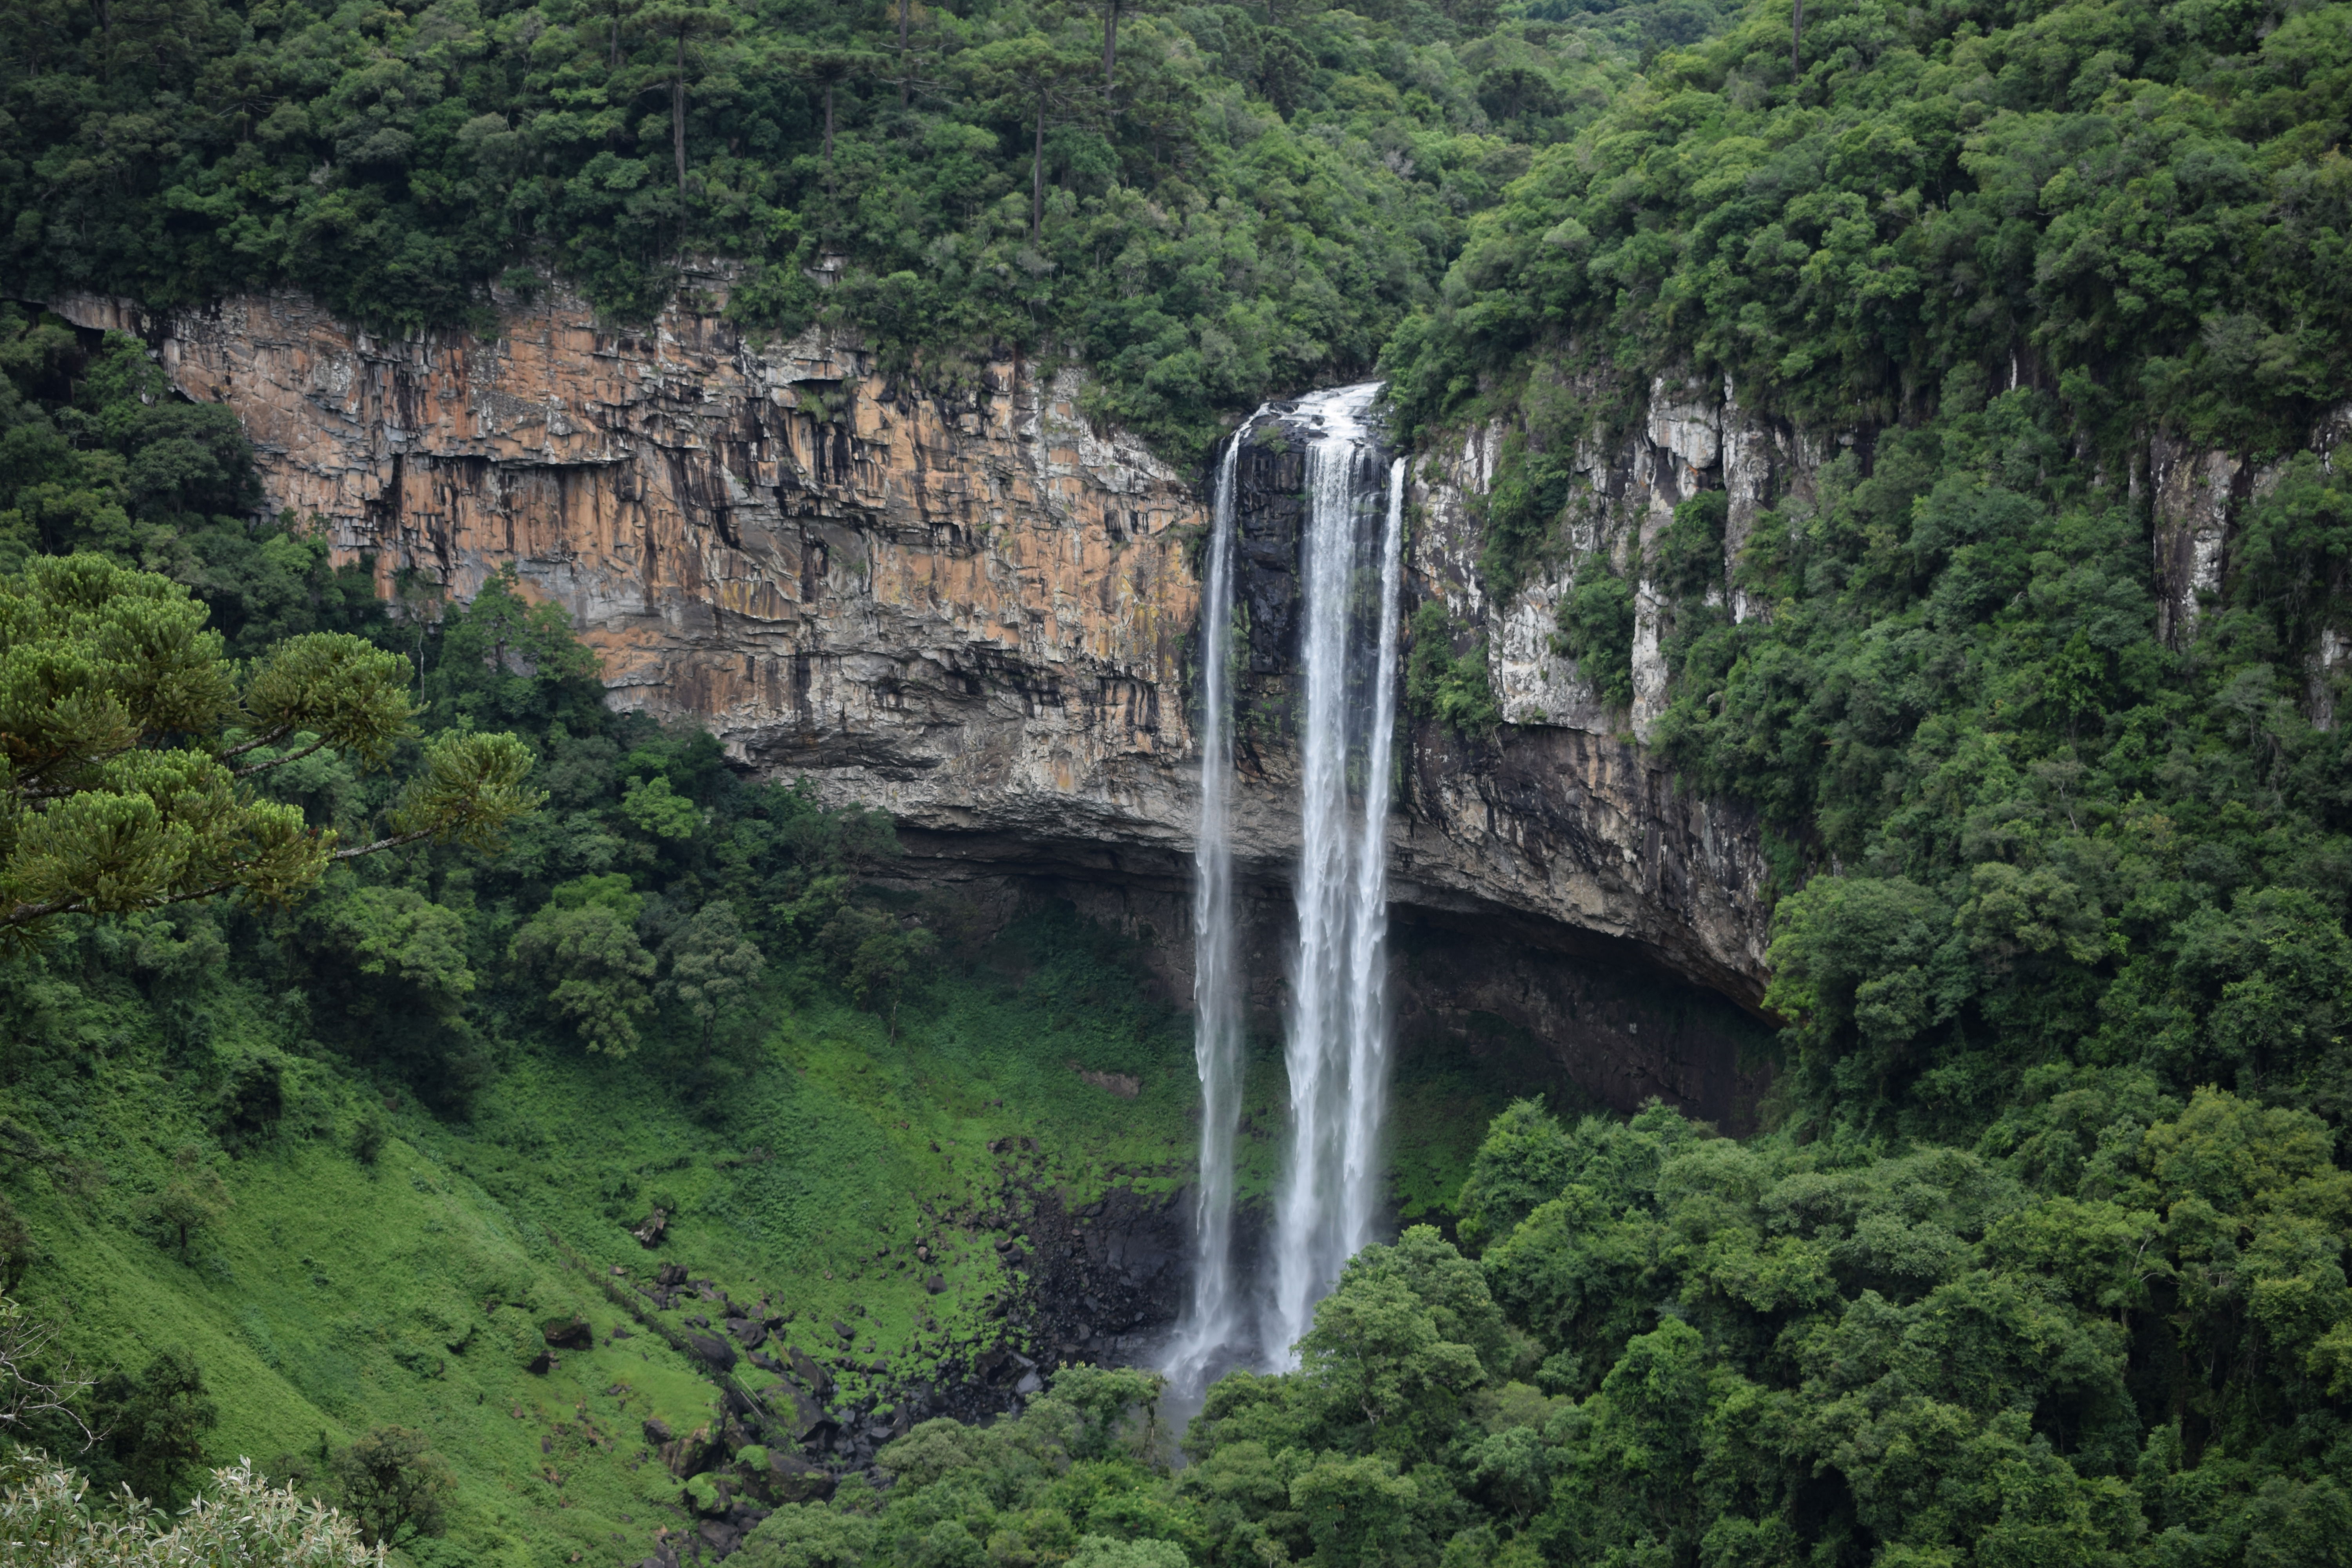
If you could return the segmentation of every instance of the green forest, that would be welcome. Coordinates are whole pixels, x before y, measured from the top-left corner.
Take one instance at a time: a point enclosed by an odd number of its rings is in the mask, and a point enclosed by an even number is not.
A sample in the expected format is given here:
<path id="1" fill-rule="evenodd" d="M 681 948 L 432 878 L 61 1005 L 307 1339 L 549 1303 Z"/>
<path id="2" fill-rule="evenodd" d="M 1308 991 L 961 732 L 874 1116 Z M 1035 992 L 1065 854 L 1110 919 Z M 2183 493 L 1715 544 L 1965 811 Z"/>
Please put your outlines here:
<path id="1" fill-rule="evenodd" d="M 205 1561 L 635 1565 L 733 1520 L 746 1568 L 1968 1567 L 2352 1565 L 2352 485 L 2328 432 L 2352 394 L 2352 5 L 2301 0 L 1785 0 L 1215 5 L 21 0 L 0 15 L 0 286 L 1 537 L 0 730 L 11 790 L 0 926 L 0 1563 Z M 1755 811 L 1771 866 L 1772 1088 L 1757 1133 L 1538 1102 L 1467 1071 L 1413 1085 L 1433 1131 L 1396 1173 L 1406 1228 L 1351 1261 L 1286 1375 L 1231 1374 L 1180 1433 L 1140 1370 L 1051 1363 L 1017 1416 L 918 1422 L 837 1477 L 788 1452 L 789 1398 L 755 1442 L 710 1358 L 696 1339 L 746 1321 L 874 1419 L 999 1341 L 1037 1352 L 1015 1178 L 1085 1205 L 1182 1185 L 1193 1139 L 1191 1038 L 1117 938 L 1056 910 L 983 935 L 968 909 L 896 881 L 888 819 L 735 773 L 711 740 L 613 710 L 574 629 L 501 578 L 468 605 L 380 600 L 299 518 L 269 521 L 234 415 L 176 401 L 138 343 L 73 331 L 37 303 L 80 289 L 168 306 L 282 287 L 387 331 L 474 324 L 553 286 L 641 321 L 710 260 L 742 268 L 730 308 L 754 334 L 833 325 L 941 393 L 1001 353 L 1087 369 L 1089 409 L 1193 466 L 1260 399 L 1377 374 L 1416 454 L 1494 420 L 1510 433 L 1480 518 L 1489 592 L 1568 569 L 1559 647 L 1612 703 L 1631 699 L 1635 578 L 1655 586 L 1669 687 L 1652 743 L 1685 787 Z M 1661 375 L 1728 384 L 1756 416 L 1856 438 L 1726 560 L 1727 497 L 1702 490 L 1629 563 L 1575 553 L 1579 446 L 1622 437 Z M 2221 576 L 2186 630 L 2160 636 L 2148 454 L 2158 440 L 2228 452 L 2249 471 Z M 1480 647 L 1428 603 L 1412 616 L 1408 706 L 1471 755 L 1508 744 Z M 1279 1059 L 1259 1056 L 1252 1113 L 1279 1118 Z M 1117 1101 L 1071 1069 L 1139 1080 Z"/>
<path id="2" fill-rule="evenodd" d="M 0 16 L 0 273 L 27 298 L 99 288 L 161 305 L 201 301 L 226 289 L 285 285 L 385 330 L 477 320 L 492 283 L 526 295 L 557 277 L 609 312 L 640 316 L 671 293 L 686 260 L 718 256 L 750 268 L 733 300 L 748 326 L 788 334 L 823 315 L 940 387 L 969 380 L 984 356 L 1008 350 L 1095 368 L 1098 412 L 1181 452 L 1203 450 L 1237 405 L 1368 369 L 1406 312 L 1427 305 L 1472 214 L 1492 206 L 1537 148 L 1573 135 L 1627 82 L 1643 48 L 1697 35 L 1717 17 L 1706 0 L 1654 0 L 1575 25 L 1497 16 L 1489 0 L 1379 9 L 889 1 L 691 5 L 638 0 L 257 5 L 239 0 L 37 1 Z M 828 256 L 845 259 L 838 288 L 822 296 L 808 273 Z"/>

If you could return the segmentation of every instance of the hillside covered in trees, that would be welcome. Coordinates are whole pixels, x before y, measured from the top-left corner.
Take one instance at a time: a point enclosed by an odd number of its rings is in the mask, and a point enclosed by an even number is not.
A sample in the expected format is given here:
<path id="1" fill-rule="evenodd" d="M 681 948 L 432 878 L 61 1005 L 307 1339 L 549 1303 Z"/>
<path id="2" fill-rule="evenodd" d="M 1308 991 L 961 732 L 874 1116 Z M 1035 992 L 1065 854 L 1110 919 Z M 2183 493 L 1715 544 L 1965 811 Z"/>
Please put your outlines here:
<path id="1" fill-rule="evenodd" d="M 1 21 L 0 274 L 26 299 L 80 287 L 173 305 L 253 285 L 295 287 L 380 330 L 459 323 L 480 314 L 490 283 L 528 293 L 551 272 L 625 319 L 667 297 L 681 258 L 719 256 L 752 269 L 736 305 L 751 325 L 789 333 L 822 315 L 947 385 L 999 348 L 1087 361 L 1100 373 L 1100 411 L 1181 450 L 1201 450 L 1236 405 L 1368 370 L 1403 313 L 1427 304 L 1471 214 L 1491 205 L 1539 147 L 1574 133 L 1628 80 L 1643 47 L 1696 36 L 1716 15 L 1702 0 L 1656 0 L 1601 17 L 1501 22 L 1491 7 L 1260 10 L 1227 5 L 605 3 L 258 5 L 223 0 L 12 6 Z"/>
<path id="2" fill-rule="evenodd" d="M 1516 1105 L 1493 1121 L 1450 1213 L 1357 1258 L 1286 1376 L 1229 1378 L 1173 1454 L 1142 1373 L 1069 1369 L 1012 1421 L 922 1423 L 822 1498 L 787 1486 L 760 1444 L 626 1471 L 594 1439 L 643 1415 L 717 1420 L 691 1355 L 648 1344 L 523 1413 L 543 1336 L 458 1352 L 439 1320 L 502 1289 L 518 1322 L 602 1309 L 560 1238 L 667 1207 L 748 1281 L 898 1274 L 982 1192 L 950 1151 L 1066 1117 L 1048 1159 L 1079 1197 L 1174 1159 L 1182 1094 L 1116 1128 L 1036 1063 L 1185 1062 L 1179 1025 L 1102 1004 L 1132 984 L 1096 934 L 1052 925 L 966 953 L 950 911 L 884 898 L 887 826 L 732 776 L 707 742 L 607 712 L 566 628 L 499 589 L 447 614 L 388 613 L 298 528 L 251 526 L 251 473 L 233 420 L 160 396 L 136 349 L 9 317 L 0 427 L 0 563 L 94 551 L 184 584 L 241 658 L 300 632 L 347 631 L 415 659 L 426 722 L 515 731 L 549 800 L 497 861 L 431 847 L 338 872 L 290 912 L 229 905 L 79 927 L 6 971 L 12 1277 L 37 1314 L 113 1296 L 112 1321 L 201 1298 L 215 1416 L 325 1496 L 370 1428 L 459 1407 L 433 1439 L 457 1465 L 446 1536 L 402 1536 L 413 1562 L 641 1560 L 637 1509 L 738 1523 L 743 1563 L 1176 1568 L 1255 1564 L 2291 1564 L 2352 1562 L 2352 1016 L 2351 491 L 2352 5 L 2275 0 L 1808 5 L 1397 7 L 366 4 L 16 5 L 0 66 L 0 280 L 24 298 L 95 288 L 167 304 L 281 285 L 387 327 L 456 323 L 554 276 L 621 320 L 645 315 L 690 254 L 741 265 L 747 325 L 839 324 L 940 387 L 1001 347 L 1091 368 L 1097 412 L 1194 459 L 1259 398 L 1379 370 L 1419 452 L 1496 420 L 1505 454 L 1481 517 L 1489 591 L 1566 573 L 1559 646 L 1618 704 L 1632 692 L 1636 596 L 1654 595 L 1668 685 L 1652 742 L 1688 788 L 1754 806 L 1773 859 L 1776 1079 L 1763 1132 L 1736 1141 L 1658 1107 L 1622 1121 Z M 1578 545 L 1579 449 L 1622 435 L 1660 375 L 1713 384 L 1830 450 L 1808 494 L 1773 496 L 1729 560 L 1721 489 L 1615 554 Z M 2221 451 L 2242 477 L 2226 548 L 2186 616 L 2163 616 L 2151 465 L 2158 449 Z M 290 1168 L 355 1206 L 401 1172 L 386 1220 L 420 1256 L 464 1213 L 448 1274 L 337 1315 L 331 1282 L 379 1266 L 299 1230 Z M 94 1386 L 120 1436 L 80 1463 L 174 1498 L 194 1473 L 185 1369 L 158 1361 Z M 1504 743 L 1475 633 L 1416 616 L 1413 700 L 1467 751 Z M 978 1255 L 961 1321 L 903 1296 L 874 1310 L 906 1377 L 950 1363 L 1003 1274 Z M 284 771 L 310 821 L 365 832 L 417 755 L 379 775 L 317 763 Z M 797 1195 L 754 1152 L 789 1124 L 827 1177 Z M 612 1121 L 628 1147 L 604 1160 L 569 1130 Z"/>

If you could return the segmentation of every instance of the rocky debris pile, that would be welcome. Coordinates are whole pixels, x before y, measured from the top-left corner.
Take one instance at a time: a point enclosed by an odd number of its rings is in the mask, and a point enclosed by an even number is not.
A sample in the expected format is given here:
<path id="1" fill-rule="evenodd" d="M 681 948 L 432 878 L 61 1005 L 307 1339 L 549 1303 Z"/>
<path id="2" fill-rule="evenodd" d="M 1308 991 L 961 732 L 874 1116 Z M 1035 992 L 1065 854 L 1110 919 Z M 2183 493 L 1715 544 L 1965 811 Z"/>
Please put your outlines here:
<path id="1" fill-rule="evenodd" d="M 1115 1187 L 1102 1197 L 1072 1212 L 1053 1193 L 1040 1195 L 1026 1229 L 1026 1247 L 1016 1241 L 1003 1249 L 1007 1262 L 1028 1276 L 1024 1294 L 1035 1347 L 1053 1361 L 1120 1363 L 1143 1348 L 1143 1341 L 1175 1320 L 1183 1286 L 1187 1218 L 1181 1189 L 1157 1195 Z"/>

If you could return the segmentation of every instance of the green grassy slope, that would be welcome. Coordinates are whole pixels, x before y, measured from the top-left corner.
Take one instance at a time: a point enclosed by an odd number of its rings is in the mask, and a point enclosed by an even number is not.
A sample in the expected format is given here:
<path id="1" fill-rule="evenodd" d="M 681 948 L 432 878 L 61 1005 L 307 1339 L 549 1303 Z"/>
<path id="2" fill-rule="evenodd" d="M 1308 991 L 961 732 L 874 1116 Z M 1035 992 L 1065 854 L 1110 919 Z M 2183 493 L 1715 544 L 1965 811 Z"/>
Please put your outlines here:
<path id="1" fill-rule="evenodd" d="M 649 1416 L 685 1437 L 724 1420 L 712 1381 L 632 1314 L 654 1310 L 631 1287 L 674 1261 L 743 1302 L 764 1297 L 792 1316 L 778 1339 L 830 1360 L 833 1321 L 849 1319 L 888 1372 L 839 1376 L 847 1403 L 920 1383 L 950 1348 L 994 1330 L 986 1309 L 1008 1282 L 990 1241 L 1005 1232 L 992 1141 L 1034 1139 L 1032 1167 L 1077 1205 L 1117 1184 L 1161 1194 L 1191 1179 L 1194 1091 L 1187 1021 L 1150 998 L 1116 941 L 1050 910 L 1022 921 L 967 966 L 948 965 L 887 1019 L 824 994 L 773 997 L 759 1064 L 722 1107 L 694 1110 L 645 1058 L 612 1062 L 562 1045 L 514 1050 L 461 1121 L 443 1120 L 329 1058 L 301 1054 L 284 999 L 217 978 L 180 1010 L 202 1025 L 173 1029 L 132 986 L 106 975 L 66 992 L 47 1022 L 85 1043 L 69 1087 L 51 1080 L 45 1103 L 0 1090 L 0 1108 L 84 1162 L 79 1175 L 20 1167 L 0 1173 L 39 1254 L 19 1293 L 85 1366 L 138 1368 L 166 1347 L 191 1352 L 221 1409 L 206 1454 L 283 1468 L 389 1422 L 423 1429 L 459 1479 L 449 1533 L 410 1549 L 415 1563 L 636 1562 L 660 1530 L 691 1527 L 680 1486 L 642 1435 Z M 1408 1069 L 1420 1113 L 1399 1157 L 1397 1196 L 1417 1216 L 1454 1188 L 1500 1089 L 1434 1059 Z M 143 1214 L 183 1148 L 208 1149 L 258 1061 L 277 1068 L 277 1110 L 197 1161 L 221 1176 L 228 1204 L 182 1255 Z M 1280 1058 L 1266 1044 L 1251 1078 L 1250 1195 L 1265 1191 L 1279 1148 Z M 578 1317 L 595 1331 L 593 1349 L 559 1351 L 542 1373 L 543 1325 Z M 674 1216 L 658 1249 L 643 1249 L 626 1232 L 656 1205 Z M 658 1317 L 673 1328 L 716 1310 L 696 1298 Z M 1082 1079 L 1081 1071 L 1134 1079 L 1131 1100 Z M 388 1132 L 371 1164 L 360 1156 L 371 1121 Z M 750 1387 L 778 1381 L 741 1365 Z"/>

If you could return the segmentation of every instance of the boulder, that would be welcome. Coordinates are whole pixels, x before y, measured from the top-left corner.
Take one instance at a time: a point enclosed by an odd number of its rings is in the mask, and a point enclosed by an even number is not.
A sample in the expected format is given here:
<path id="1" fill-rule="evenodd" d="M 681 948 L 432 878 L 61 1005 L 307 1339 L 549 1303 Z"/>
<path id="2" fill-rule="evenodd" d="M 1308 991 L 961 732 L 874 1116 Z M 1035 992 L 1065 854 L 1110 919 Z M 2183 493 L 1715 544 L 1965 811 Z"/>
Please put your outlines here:
<path id="1" fill-rule="evenodd" d="M 643 1422 L 642 1429 L 645 1439 L 648 1446 L 657 1448 L 672 1441 L 675 1434 L 667 1423 L 656 1417 L 649 1417 Z"/>
<path id="2" fill-rule="evenodd" d="M 722 1340 L 700 1333 L 688 1333 L 684 1336 L 691 1352 L 721 1373 L 731 1370 L 737 1360 L 735 1350 Z"/>
<path id="3" fill-rule="evenodd" d="M 640 1225 L 631 1228 L 630 1233 L 643 1247 L 649 1249 L 658 1247 L 665 1235 L 668 1217 L 665 1210 L 656 1206 Z"/>
<path id="4" fill-rule="evenodd" d="M 830 1374 L 806 1352 L 797 1347 L 789 1350 L 787 1358 L 792 1371 L 820 1398 L 829 1396 L 835 1387 Z"/>
<path id="5" fill-rule="evenodd" d="M 815 1396 L 798 1387 L 784 1384 L 771 1392 L 768 1402 L 771 1409 L 785 1425 L 795 1441 L 804 1440 L 814 1432 L 828 1424 L 829 1418 Z M 776 1409 L 779 1405 L 788 1405 L 789 1411 Z"/>
<path id="6" fill-rule="evenodd" d="M 593 1347 L 593 1329 L 586 1322 L 574 1317 L 567 1319 L 553 1319 L 544 1321 L 541 1326 L 541 1335 L 547 1344 L 555 1349 L 587 1350 Z"/>
<path id="7" fill-rule="evenodd" d="M 822 1502 L 830 1500 L 835 1490 L 836 1479 L 831 1473 L 800 1456 L 778 1453 L 771 1456 L 769 1462 L 769 1489 L 782 1501 L 789 1503 Z"/>

